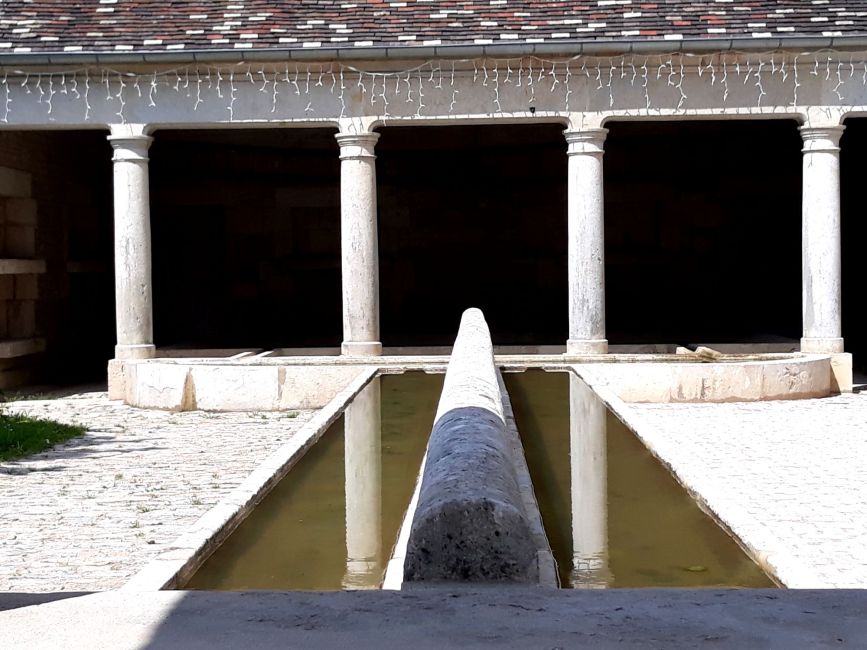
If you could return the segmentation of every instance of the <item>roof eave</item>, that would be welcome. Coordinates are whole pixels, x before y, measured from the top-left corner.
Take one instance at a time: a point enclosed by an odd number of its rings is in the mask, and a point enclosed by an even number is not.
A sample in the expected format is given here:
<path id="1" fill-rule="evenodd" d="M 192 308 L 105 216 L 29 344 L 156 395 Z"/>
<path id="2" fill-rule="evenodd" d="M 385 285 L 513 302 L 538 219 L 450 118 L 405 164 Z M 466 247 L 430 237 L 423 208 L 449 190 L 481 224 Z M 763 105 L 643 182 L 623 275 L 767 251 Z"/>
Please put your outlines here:
<path id="1" fill-rule="evenodd" d="M 212 63 L 347 60 L 408 59 L 443 58 L 452 59 L 487 57 L 498 58 L 529 56 L 572 56 L 582 54 L 590 56 L 611 56 L 624 54 L 651 55 L 676 52 L 691 53 L 767 51 L 776 50 L 867 49 L 867 34 L 845 36 L 781 36 L 766 38 L 734 37 L 728 38 L 697 38 L 677 40 L 644 39 L 588 40 L 569 40 L 523 43 L 416 45 L 373 47 L 224 49 L 121 52 L 70 52 L 0 53 L 0 65 L 54 65 L 95 64 L 102 65 L 158 63 Z"/>

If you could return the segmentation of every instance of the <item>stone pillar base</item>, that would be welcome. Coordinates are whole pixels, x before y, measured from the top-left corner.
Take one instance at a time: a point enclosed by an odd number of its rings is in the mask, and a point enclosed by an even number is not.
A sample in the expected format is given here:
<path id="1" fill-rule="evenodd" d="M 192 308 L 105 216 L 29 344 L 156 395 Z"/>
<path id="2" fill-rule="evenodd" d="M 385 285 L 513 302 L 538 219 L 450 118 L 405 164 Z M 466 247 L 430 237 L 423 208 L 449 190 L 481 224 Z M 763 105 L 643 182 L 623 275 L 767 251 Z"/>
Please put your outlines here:
<path id="1" fill-rule="evenodd" d="M 356 357 L 382 356 L 382 343 L 375 341 L 371 342 L 343 342 L 341 348 L 342 355 Z"/>
<path id="2" fill-rule="evenodd" d="M 119 344 L 115 346 L 115 360 L 134 359 L 142 359 L 153 358 L 155 355 L 155 345 L 151 344 L 143 344 L 123 345 Z"/>
<path id="3" fill-rule="evenodd" d="M 831 355 L 831 391 L 838 393 L 851 393 L 853 389 L 853 378 L 852 357 L 852 353 L 839 353 Z"/>
<path id="4" fill-rule="evenodd" d="M 607 339 L 586 340 L 584 339 L 568 339 L 566 347 L 566 356 L 579 356 L 603 354 L 608 354 L 608 343 Z"/>
<path id="5" fill-rule="evenodd" d="M 804 353 L 819 354 L 829 354 L 842 353 L 844 350 L 844 338 L 813 338 L 805 337 L 801 339 L 800 351 Z"/>
<path id="6" fill-rule="evenodd" d="M 108 398 L 111 400 L 124 400 L 126 392 L 125 387 L 125 364 L 123 359 L 113 359 L 108 361 L 108 375 L 107 379 L 108 389 Z"/>

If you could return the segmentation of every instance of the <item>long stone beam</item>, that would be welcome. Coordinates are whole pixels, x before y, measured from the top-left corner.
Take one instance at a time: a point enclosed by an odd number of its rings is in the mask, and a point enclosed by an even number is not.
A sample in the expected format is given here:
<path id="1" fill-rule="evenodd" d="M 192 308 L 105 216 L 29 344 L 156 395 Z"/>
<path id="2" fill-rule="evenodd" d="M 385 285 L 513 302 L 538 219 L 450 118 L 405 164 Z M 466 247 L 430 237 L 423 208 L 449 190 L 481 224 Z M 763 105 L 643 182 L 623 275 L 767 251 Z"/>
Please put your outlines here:
<path id="1" fill-rule="evenodd" d="M 532 583 L 538 582 L 537 548 L 525 508 L 512 454 L 508 446 L 502 399 L 489 331 L 481 311 L 471 308 L 464 313 L 447 372 L 429 444 L 419 500 L 410 535 L 404 569 L 404 581 L 475 582 L 506 581 Z"/>

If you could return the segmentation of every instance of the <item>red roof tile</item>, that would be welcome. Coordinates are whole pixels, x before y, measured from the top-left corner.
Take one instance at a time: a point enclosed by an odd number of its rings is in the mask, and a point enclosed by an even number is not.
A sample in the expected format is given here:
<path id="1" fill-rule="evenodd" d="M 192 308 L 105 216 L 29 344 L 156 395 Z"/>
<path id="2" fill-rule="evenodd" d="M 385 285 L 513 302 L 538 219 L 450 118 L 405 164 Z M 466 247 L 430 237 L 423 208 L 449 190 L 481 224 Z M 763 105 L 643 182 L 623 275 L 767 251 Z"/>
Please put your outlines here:
<path id="1" fill-rule="evenodd" d="M 548 0 L 301 0 L 278 2 L 263 0 L 88 0 L 71 3 L 67 0 L 0 0 L 0 52 L 131 51 L 202 50 L 248 48 L 336 47 L 510 43 L 580 40 L 620 40 L 628 32 L 629 39 L 702 38 L 714 37 L 829 36 L 867 34 L 867 0 L 849 0 L 845 2 L 794 0 L 708 0 L 695 2 L 676 0 L 648 3 L 635 0 L 599 0 L 579 2 Z"/>

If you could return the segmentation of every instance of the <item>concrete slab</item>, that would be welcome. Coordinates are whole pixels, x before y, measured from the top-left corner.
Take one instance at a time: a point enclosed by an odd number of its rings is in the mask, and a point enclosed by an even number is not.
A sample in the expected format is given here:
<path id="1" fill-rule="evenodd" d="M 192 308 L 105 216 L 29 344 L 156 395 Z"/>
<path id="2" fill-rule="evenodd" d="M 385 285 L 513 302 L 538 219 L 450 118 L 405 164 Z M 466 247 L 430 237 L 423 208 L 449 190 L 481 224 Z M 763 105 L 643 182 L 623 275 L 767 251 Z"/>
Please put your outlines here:
<path id="1" fill-rule="evenodd" d="M 501 587 L 494 589 L 425 589 L 399 592 L 283 593 L 230 593 L 196 592 L 104 593 L 0 613 L 0 644 L 7 649 L 151 649 L 280 648 L 331 649 L 340 647 L 420 650 L 450 648 L 676 648 L 777 649 L 862 647 L 867 634 L 867 591 L 698 590 L 598 590 L 580 591 Z"/>

